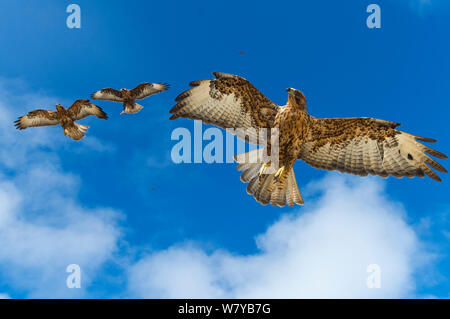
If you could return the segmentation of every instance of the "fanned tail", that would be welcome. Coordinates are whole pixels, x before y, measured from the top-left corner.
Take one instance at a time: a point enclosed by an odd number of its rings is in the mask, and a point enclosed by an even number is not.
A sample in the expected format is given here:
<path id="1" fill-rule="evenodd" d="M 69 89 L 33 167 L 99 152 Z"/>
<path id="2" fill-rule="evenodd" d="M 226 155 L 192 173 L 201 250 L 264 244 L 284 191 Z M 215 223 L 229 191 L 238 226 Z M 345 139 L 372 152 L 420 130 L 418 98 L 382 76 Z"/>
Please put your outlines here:
<path id="1" fill-rule="evenodd" d="M 246 153 L 237 155 L 235 159 L 239 164 L 237 168 L 242 173 L 240 178 L 242 182 L 247 183 L 247 193 L 254 196 L 257 201 L 264 205 L 270 204 L 274 206 L 278 206 L 282 207 L 286 205 L 293 206 L 296 204 L 303 205 L 304 202 L 298 188 L 293 167 L 289 168 L 288 171 L 283 171 L 277 177 L 275 173 L 271 174 L 260 174 L 260 172 L 264 171 L 264 163 L 260 161 L 262 149 L 258 149 Z"/>
<path id="2" fill-rule="evenodd" d="M 125 113 L 128 114 L 133 114 L 137 113 L 144 108 L 143 106 L 135 102 L 134 103 L 124 102 L 124 107 L 122 113 L 120 113 L 121 115 Z"/>
<path id="3" fill-rule="evenodd" d="M 77 141 L 82 139 L 85 135 L 83 134 L 86 133 L 88 128 L 90 127 L 82 125 L 81 125 L 77 123 L 71 123 L 63 128 L 64 131 L 64 135 L 66 135 L 73 139 Z"/>

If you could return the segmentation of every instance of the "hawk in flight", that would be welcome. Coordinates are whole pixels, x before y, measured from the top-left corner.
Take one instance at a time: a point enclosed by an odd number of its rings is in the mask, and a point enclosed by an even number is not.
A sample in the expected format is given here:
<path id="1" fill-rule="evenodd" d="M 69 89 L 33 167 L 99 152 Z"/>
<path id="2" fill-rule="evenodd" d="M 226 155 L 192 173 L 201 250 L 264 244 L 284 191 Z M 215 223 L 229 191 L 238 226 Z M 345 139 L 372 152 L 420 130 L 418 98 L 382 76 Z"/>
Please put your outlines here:
<path id="1" fill-rule="evenodd" d="M 105 88 L 94 93 L 90 96 L 93 99 L 105 100 L 119 102 L 123 103 L 123 110 L 121 114 L 127 113 L 132 114 L 139 112 L 144 107 L 134 101 L 139 100 L 160 92 L 165 91 L 169 89 L 169 84 L 151 83 L 143 83 L 134 88 L 135 89 L 130 90 L 123 88 L 119 91 L 111 88 Z"/>
<path id="2" fill-rule="evenodd" d="M 227 129 L 273 128 L 278 129 L 279 143 L 278 147 L 279 169 L 275 172 L 267 173 L 268 162 L 259 161 L 257 155 L 260 149 L 236 156 L 235 160 L 239 163 L 238 170 L 242 171 L 241 181 L 247 183 L 247 192 L 263 205 L 284 206 L 304 203 L 298 188 L 293 168 L 295 161 L 299 159 L 316 168 L 332 170 L 364 176 L 369 174 L 385 177 L 391 175 L 397 177 L 428 176 L 436 181 L 442 181 L 432 168 L 440 172 L 447 173 L 446 169 L 428 155 L 445 160 L 447 156 L 419 142 L 436 142 L 435 140 L 414 135 L 398 130 L 399 123 L 367 117 L 355 118 L 317 118 L 308 114 L 306 98 L 299 90 L 288 88 L 288 99 L 285 106 L 279 106 L 267 98 L 248 81 L 239 76 L 222 73 L 213 73 L 216 78 L 191 82 L 192 88 L 182 93 L 176 98 L 177 104 L 169 111 L 174 114 L 169 119 L 184 118 L 198 120 Z M 236 136 L 252 143 L 259 140 L 256 136 Z"/>
<path id="3" fill-rule="evenodd" d="M 93 115 L 101 119 L 108 119 L 107 114 L 99 107 L 95 105 L 88 100 L 84 99 L 79 99 L 72 104 L 72 106 L 66 109 L 60 104 L 56 104 L 56 111 L 52 111 L 40 109 L 32 111 L 18 119 L 15 123 L 16 129 L 23 130 L 30 127 L 47 126 L 57 125 L 60 124 L 63 129 L 65 135 L 67 135 L 75 140 L 81 140 L 89 127 L 90 126 L 81 125 L 74 122 L 83 119 L 89 116 Z"/>

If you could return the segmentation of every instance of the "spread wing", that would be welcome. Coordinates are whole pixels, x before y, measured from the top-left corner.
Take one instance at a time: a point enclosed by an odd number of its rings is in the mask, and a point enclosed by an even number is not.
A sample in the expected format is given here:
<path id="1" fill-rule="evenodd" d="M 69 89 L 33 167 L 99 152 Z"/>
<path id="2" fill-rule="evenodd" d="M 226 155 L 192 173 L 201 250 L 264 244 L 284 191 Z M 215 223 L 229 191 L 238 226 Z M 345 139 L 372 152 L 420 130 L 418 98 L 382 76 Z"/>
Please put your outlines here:
<path id="1" fill-rule="evenodd" d="M 130 91 L 131 97 L 138 100 L 160 92 L 165 91 L 169 89 L 169 85 L 165 83 L 142 83 L 135 88 Z"/>
<path id="2" fill-rule="evenodd" d="M 180 117 L 203 121 L 208 124 L 213 124 L 225 129 L 238 129 L 248 130 L 248 138 L 237 130 L 233 132 L 239 137 L 254 143 L 258 141 L 258 131 L 249 129 L 269 128 L 273 127 L 273 122 L 280 107 L 266 97 L 247 80 L 238 76 L 222 73 L 213 72 L 216 79 L 212 79 L 190 82 L 192 88 L 180 94 L 176 99 L 177 103 L 169 112 L 174 114 L 169 118 L 172 120 Z"/>
<path id="3" fill-rule="evenodd" d="M 30 127 L 47 126 L 55 125 L 59 124 L 58 115 L 57 117 L 57 112 L 53 111 L 43 110 L 39 109 L 30 112 L 27 114 L 19 118 L 15 123 L 16 129 L 23 130 Z"/>
<path id="4" fill-rule="evenodd" d="M 333 170 L 365 176 L 369 174 L 386 177 L 390 175 L 397 177 L 410 177 L 417 176 L 422 177 L 426 174 L 434 180 L 441 181 L 439 177 L 431 168 L 447 174 L 447 170 L 426 154 L 445 160 L 447 156 L 419 142 L 437 142 L 432 139 L 417 136 L 400 131 L 395 128 L 401 124 L 370 118 L 356 118 L 324 119 L 312 118 L 306 142 L 301 147 L 299 158 L 316 168 Z"/>
<path id="5" fill-rule="evenodd" d="M 110 101 L 123 102 L 124 100 L 121 92 L 117 90 L 110 88 L 105 88 L 103 89 L 98 91 L 90 95 L 92 99 L 106 100 Z"/>
<path id="6" fill-rule="evenodd" d="M 69 109 L 68 107 L 68 111 L 72 120 L 76 121 L 92 115 L 97 117 L 101 119 L 108 119 L 108 117 L 106 113 L 99 107 L 88 100 L 82 99 L 75 101 Z"/>

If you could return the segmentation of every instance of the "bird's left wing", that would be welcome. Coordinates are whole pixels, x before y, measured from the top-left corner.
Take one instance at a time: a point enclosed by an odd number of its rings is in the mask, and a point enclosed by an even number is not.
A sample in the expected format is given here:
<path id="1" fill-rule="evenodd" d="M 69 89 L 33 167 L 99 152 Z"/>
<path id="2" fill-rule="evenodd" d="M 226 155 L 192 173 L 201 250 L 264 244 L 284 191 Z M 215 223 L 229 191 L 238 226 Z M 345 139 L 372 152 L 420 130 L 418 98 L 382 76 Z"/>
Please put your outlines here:
<path id="1" fill-rule="evenodd" d="M 81 99 L 76 101 L 75 101 L 69 109 L 68 107 L 68 111 L 72 120 L 76 121 L 92 115 L 97 117 L 101 119 L 108 119 L 108 117 L 106 113 L 98 106 L 92 103 L 88 100 Z"/>
<path id="2" fill-rule="evenodd" d="M 207 124 L 213 124 L 225 129 L 238 129 L 247 130 L 247 132 L 241 135 L 238 130 L 230 131 L 240 138 L 247 140 L 252 143 L 257 143 L 258 139 L 258 131 L 252 133 L 249 129 L 272 128 L 279 106 L 274 103 L 265 96 L 247 80 L 239 76 L 223 73 L 213 72 L 216 79 L 212 79 L 190 82 L 192 88 L 180 94 L 176 99 L 177 103 L 169 112 L 174 114 L 169 118 L 172 120 L 180 117 L 189 119 L 200 120 Z"/>
<path id="3" fill-rule="evenodd" d="M 104 89 L 97 91 L 92 94 L 91 93 L 91 98 L 94 99 L 105 100 L 119 102 L 123 102 L 124 100 L 121 92 L 112 88 L 104 88 Z"/>
<path id="4" fill-rule="evenodd" d="M 435 140 L 421 137 L 406 133 L 396 129 L 400 124 L 393 122 L 369 118 L 351 118 L 321 119 L 311 117 L 305 142 L 301 146 L 299 158 L 314 167 L 329 170 L 333 170 L 365 176 L 369 174 L 386 177 L 390 175 L 397 177 L 405 176 L 410 177 L 417 176 L 422 177 L 426 174 L 434 180 L 441 181 L 439 177 L 431 168 L 447 174 L 447 170 L 426 154 L 446 160 L 447 156 L 419 142 L 435 142 Z"/>
<path id="5" fill-rule="evenodd" d="M 19 118 L 15 123 L 16 129 L 23 130 L 30 127 L 47 126 L 55 125 L 59 124 L 59 121 L 57 113 L 58 112 L 45 110 L 38 109 L 30 112 L 27 114 Z"/>
<path id="6" fill-rule="evenodd" d="M 131 97 L 138 100 L 160 92 L 165 91 L 169 89 L 169 85 L 165 83 L 142 83 L 135 88 L 130 91 Z"/>

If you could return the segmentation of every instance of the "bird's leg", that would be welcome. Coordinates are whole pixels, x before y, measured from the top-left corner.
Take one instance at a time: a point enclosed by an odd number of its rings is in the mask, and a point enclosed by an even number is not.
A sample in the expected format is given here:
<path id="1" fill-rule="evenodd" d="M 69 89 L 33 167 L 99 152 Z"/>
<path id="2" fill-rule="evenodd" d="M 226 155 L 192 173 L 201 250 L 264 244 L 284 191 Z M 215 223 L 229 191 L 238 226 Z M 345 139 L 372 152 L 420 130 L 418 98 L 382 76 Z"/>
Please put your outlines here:
<path id="1" fill-rule="evenodd" d="M 268 174 L 266 173 L 267 169 L 272 165 L 269 163 L 263 163 L 259 171 L 259 175 L 260 177 L 265 174 Z"/>
<path id="2" fill-rule="evenodd" d="M 122 115 L 126 113 L 127 106 L 127 102 L 124 102 L 123 105 L 123 109 L 121 113 L 119 114 Z"/>

